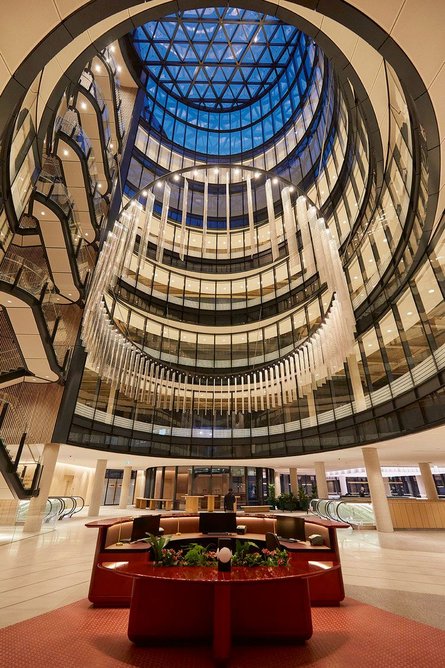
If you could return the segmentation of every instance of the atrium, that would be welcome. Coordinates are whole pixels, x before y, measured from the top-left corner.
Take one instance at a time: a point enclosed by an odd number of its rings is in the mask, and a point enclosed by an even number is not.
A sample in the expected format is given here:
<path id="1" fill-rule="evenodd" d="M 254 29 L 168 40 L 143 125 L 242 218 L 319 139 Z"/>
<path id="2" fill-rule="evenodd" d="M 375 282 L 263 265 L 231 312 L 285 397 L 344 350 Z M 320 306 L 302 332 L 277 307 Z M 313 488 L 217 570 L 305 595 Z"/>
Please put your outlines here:
<path id="1" fill-rule="evenodd" d="M 0 549 L 24 537 L 45 535 L 52 509 L 92 518 L 122 512 L 140 499 L 176 512 L 188 511 L 187 497 L 220 499 L 233 488 L 239 507 L 262 508 L 279 496 L 290 505 L 293 498 L 330 520 L 373 525 L 377 537 L 399 530 L 427 530 L 432 552 L 439 551 L 445 527 L 445 242 L 444 204 L 445 76 L 441 3 L 392 0 L 209 3 L 153 1 L 19 0 L 2 13 L 0 55 Z M 357 517 L 346 496 L 360 503 L 365 495 L 372 521 Z"/>

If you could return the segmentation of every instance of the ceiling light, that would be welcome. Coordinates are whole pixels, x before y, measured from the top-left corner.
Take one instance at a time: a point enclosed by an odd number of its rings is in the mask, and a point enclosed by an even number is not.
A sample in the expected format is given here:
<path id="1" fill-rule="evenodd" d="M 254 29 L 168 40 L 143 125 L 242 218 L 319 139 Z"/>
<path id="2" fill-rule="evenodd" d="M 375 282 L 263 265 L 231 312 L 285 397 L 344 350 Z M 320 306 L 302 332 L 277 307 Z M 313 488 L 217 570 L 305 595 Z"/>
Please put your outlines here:
<path id="1" fill-rule="evenodd" d="M 87 105 L 86 102 L 81 102 L 80 106 L 81 108 L 81 109 L 85 110 L 87 109 Z"/>
<path id="2" fill-rule="evenodd" d="M 117 72 L 119 72 L 119 74 L 122 70 L 122 69 L 121 65 L 117 65 Z"/>
<path id="3" fill-rule="evenodd" d="M 99 73 L 101 72 L 101 66 L 98 64 L 96 64 L 95 67 L 95 71 Z"/>
<path id="4" fill-rule="evenodd" d="M 41 211 L 41 216 L 45 216 L 45 211 Z"/>
<path id="5" fill-rule="evenodd" d="M 291 193 L 294 192 L 294 186 L 291 185 L 289 188 L 289 192 Z"/>
<path id="6" fill-rule="evenodd" d="M 197 177 L 198 175 L 198 170 L 195 169 L 193 172 L 193 176 Z"/>
<path id="7" fill-rule="evenodd" d="M 12 302 L 12 300 L 7 300 L 7 303 L 11 304 Z"/>
<path id="8" fill-rule="evenodd" d="M 88 232 L 85 232 L 85 236 L 88 236 Z"/>
<path id="9" fill-rule="evenodd" d="M 272 179 L 272 183 L 274 184 L 277 184 L 278 183 L 278 179 L 279 178 L 275 177 Z"/>
<path id="10" fill-rule="evenodd" d="M 69 151 L 66 149 L 63 150 L 63 155 L 66 156 L 70 155 L 69 154 Z"/>
<path id="11" fill-rule="evenodd" d="M 116 50 L 115 46 L 113 45 L 112 46 L 111 44 L 110 49 L 113 54 Z"/>
<path id="12" fill-rule="evenodd" d="M 240 170 L 241 169 L 237 168 L 234 170 L 234 174 L 236 175 L 239 175 L 240 174 Z"/>
<path id="13" fill-rule="evenodd" d="M 408 313 L 405 315 L 410 316 L 414 313 L 412 311 L 408 311 L 410 312 L 406 312 Z"/>
<path id="14" fill-rule="evenodd" d="M 109 145 L 110 149 L 113 149 L 114 147 L 114 145 L 111 141 Z"/>
<path id="15" fill-rule="evenodd" d="M 179 177 L 180 178 L 178 174 L 175 174 L 173 178 L 174 178 L 175 181 L 179 181 Z"/>
<path id="16" fill-rule="evenodd" d="M 430 294 L 432 294 L 436 291 L 433 289 L 429 289 L 428 292 Z"/>
<path id="17" fill-rule="evenodd" d="M 387 333 L 391 333 L 392 331 L 392 329 L 387 329 Z"/>
<path id="18" fill-rule="evenodd" d="M 215 174 L 218 174 L 219 173 L 219 169 L 218 168 L 214 168 L 214 170 L 213 170 Z"/>
<path id="19" fill-rule="evenodd" d="M 100 188 L 102 188 L 102 183 L 98 182 L 100 183 L 97 183 L 97 187 Z"/>
<path id="20" fill-rule="evenodd" d="M 162 187 L 162 183 L 161 182 L 157 182 L 156 186 L 157 188 L 161 188 Z"/>
<path id="21" fill-rule="evenodd" d="M 261 173 L 260 172 L 256 172 L 255 174 L 255 178 L 258 179 L 261 175 Z"/>
<path id="22" fill-rule="evenodd" d="M 148 195 L 148 193 L 145 189 L 143 192 L 142 190 L 142 195 L 145 197 L 149 196 Z"/>

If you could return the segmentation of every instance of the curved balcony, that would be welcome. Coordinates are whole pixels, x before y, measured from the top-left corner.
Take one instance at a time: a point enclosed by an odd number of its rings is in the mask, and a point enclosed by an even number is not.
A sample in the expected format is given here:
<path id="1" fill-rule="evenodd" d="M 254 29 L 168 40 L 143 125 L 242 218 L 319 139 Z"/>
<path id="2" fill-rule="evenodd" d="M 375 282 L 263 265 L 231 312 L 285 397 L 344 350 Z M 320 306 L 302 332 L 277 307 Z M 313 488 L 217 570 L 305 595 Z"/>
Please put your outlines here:
<path id="1" fill-rule="evenodd" d="M 58 380 L 66 367 L 69 353 L 74 343 L 70 325 L 64 316 L 63 307 L 51 281 L 45 272 L 28 260 L 10 252 L 0 265 L 0 302 L 6 311 L 13 327 L 23 357 L 30 372 L 43 382 Z"/>

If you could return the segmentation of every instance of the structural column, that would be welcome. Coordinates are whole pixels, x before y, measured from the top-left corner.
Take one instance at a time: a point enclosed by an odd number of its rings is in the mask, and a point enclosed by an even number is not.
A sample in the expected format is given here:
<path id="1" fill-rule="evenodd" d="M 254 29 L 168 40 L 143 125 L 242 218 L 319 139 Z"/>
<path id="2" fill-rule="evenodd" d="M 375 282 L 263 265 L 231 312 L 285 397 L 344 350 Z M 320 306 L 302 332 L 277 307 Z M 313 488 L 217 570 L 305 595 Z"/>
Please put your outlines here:
<path id="1" fill-rule="evenodd" d="M 107 464 L 107 459 L 97 459 L 96 467 L 91 494 L 88 516 L 98 516 L 102 499 L 104 486 L 104 482 Z"/>
<path id="2" fill-rule="evenodd" d="M 294 468 L 294 467 L 289 469 L 290 473 L 290 482 L 291 492 L 295 495 L 293 496 L 298 496 L 298 475 L 297 468 Z"/>
<path id="3" fill-rule="evenodd" d="M 366 448 L 362 449 L 370 493 L 376 524 L 377 530 L 383 532 L 393 532 L 393 526 L 387 497 L 384 483 L 381 471 L 377 448 Z"/>
<path id="4" fill-rule="evenodd" d="M 317 494 L 319 499 L 328 499 L 328 487 L 326 477 L 325 465 L 324 462 L 315 462 L 314 464 L 316 481 L 317 489 Z"/>
<path id="5" fill-rule="evenodd" d="M 357 411 L 361 411 L 366 408 L 365 401 L 365 397 L 361 380 L 360 373 L 356 356 L 353 354 L 348 356 L 347 360 L 349 372 L 349 375 L 353 392 L 353 395 Z"/>
<path id="6" fill-rule="evenodd" d="M 430 465 L 427 461 L 422 463 L 419 463 L 419 467 L 423 484 L 425 490 L 426 498 L 432 500 L 439 500 L 438 494 L 434 479 L 431 470 Z"/>
<path id="7" fill-rule="evenodd" d="M 107 404 L 107 407 L 106 412 L 112 414 L 114 410 L 114 406 L 117 392 L 116 382 L 112 382 L 111 384 L 109 396 Z"/>
<path id="8" fill-rule="evenodd" d="M 39 493 L 38 497 L 33 497 L 30 502 L 27 515 L 24 526 L 24 532 L 35 532 L 40 531 L 42 523 L 44 518 L 44 514 L 57 461 L 60 445 L 55 443 L 45 444 L 43 452 L 42 462 L 43 468 L 39 488 Z"/>
<path id="9" fill-rule="evenodd" d="M 146 480 L 145 471 L 141 470 L 138 470 L 136 474 L 135 493 L 135 498 L 141 497 L 141 498 L 145 496 L 145 484 Z"/>
<path id="10" fill-rule="evenodd" d="M 132 468 L 131 466 L 124 467 L 123 479 L 121 489 L 120 499 L 119 506 L 120 509 L 126 509 L 128 504 L 129 494 L 130 489 Z"/>
<path id="11" fill-rule="evenodd" d="M 311 426 L 316 424 L 316 411 L 315 400 L 314 395 L 312 391 L 309 391 L 307 395 L 308 412 Z"/>
<path id="12" fill-rule="evenodd" d="M 275 472 L 274 480 L 275 488 L 275 496 L 278 497 L 281 493 L 281 484 L 280 473 L 276 471 Z"/>

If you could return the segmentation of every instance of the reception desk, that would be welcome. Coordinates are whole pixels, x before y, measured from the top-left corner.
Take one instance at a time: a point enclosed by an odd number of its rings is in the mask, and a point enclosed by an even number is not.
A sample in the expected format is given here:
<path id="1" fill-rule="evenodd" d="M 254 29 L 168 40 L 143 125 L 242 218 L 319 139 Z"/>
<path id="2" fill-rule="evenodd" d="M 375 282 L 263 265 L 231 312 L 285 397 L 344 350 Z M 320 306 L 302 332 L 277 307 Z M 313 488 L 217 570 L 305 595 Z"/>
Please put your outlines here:
<path id="1" fill-rule="evenodd" d="M 137 645 L 145 645 L 195 640 L 212 642 L 214 659 L 218 662 L 225 662 L 229 657 L 232 640 L 247 640 L 303 642 L 312 636 L 311 608 L 308 581 L 324 575 L 341 567 L 331 562 L 308 562 L 304 565 L 291 561 L 287 567 L 235 567 L 229 573 L 219 573 L 216 566 L 204 567 L 159 567 L 152 563 L 104 562 L 100 568 L 133 581 L 128 628 L 128 638 Z M 279 614 L 275 613 L 279 601 Z"/>
<path id="2" fill-rule="evenodd" d="M 105 563 L 116 561 L 125 561 L 133 566 L 148 563 L 150 547 L 146 542 L 128 543 L 132 533 L 133 517 L 124 518 L 110 518 L 89 522 L 86 526 L 98 532 L 88 598 L 96 606 L 126 607 L 130 605 L 132 584 L 130 578 L 121 577 L 111 570 L 100 567 Z M 311 605 L 339 605 L 345 596 L 342 577 L 336 532 L 340 528 L 347 528 L 345 524 L 326 520 L 313 516 L 305 517 L 305 531 L 307 539 L 313 533 L 323 534 L 324 544 L 320 546 L 313 546 L 308 542 L 280 540 L 281 546 L 289 552 L 291 560 L 295 567 L 305 569 L 310 561 L 332 562 L 340 568 L 326 570 L 322 576 L 309 579 L 309 590 Z M 177 549 L 190 542 L 216 543 L 217 537 L 206 536 L 199 532 L 199 515 L 172 513 L 161 515 L 160 526 L 170 538 L 170 546 Z M 250 540 L 264 546 L 266 532 L 275 532 L 275 516 L 237 515 L 237 523 L 246 526 L 246 533 L 242 536 L 233 535 L 233 539 Z"/>

